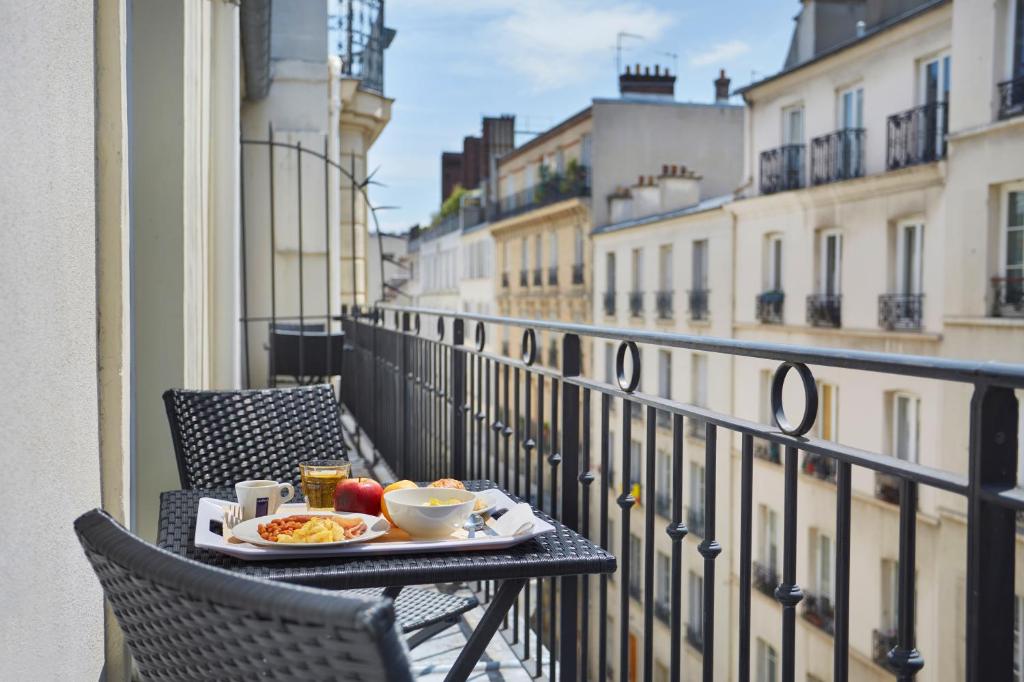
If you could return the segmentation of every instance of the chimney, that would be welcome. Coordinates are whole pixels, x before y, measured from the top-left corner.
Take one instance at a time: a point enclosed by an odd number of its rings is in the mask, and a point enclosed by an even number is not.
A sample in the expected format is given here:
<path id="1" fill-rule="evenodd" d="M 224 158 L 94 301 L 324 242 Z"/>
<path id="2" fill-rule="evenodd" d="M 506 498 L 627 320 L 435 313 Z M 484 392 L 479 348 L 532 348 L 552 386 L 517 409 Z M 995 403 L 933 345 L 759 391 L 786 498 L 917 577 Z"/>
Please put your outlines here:
<path id="1" fill-rule="evenodd" d="M 715 104 L 723 104 L 728 103 L 729 97 L 729 88 L 731 80 L 726 75 L 724 69 L 720 69 L 720 76 L 714 81 L 715 91 Z"/>
<path id="2" fill-rule="evenodd" d="M 667 212 L 695 205 L 700 202 L 700 182 L 702 178 L 694 172 L 684 166 L 678 166 L 672 165 L 658 179 L 660 212 Z"/>
<path id="3" fill-rule="evenodd" d="M 650 66 L 642 67 L 637 63 L 632 71 L 627 65 L 624 73 L 619 76 L 620 95 L 624 98 L 631 98 L 665 100 L 674 100 L 674 86 L 676 78 L 670 74 L 667 68 L 663 69 L 657 64 L 652 72 Z"/>

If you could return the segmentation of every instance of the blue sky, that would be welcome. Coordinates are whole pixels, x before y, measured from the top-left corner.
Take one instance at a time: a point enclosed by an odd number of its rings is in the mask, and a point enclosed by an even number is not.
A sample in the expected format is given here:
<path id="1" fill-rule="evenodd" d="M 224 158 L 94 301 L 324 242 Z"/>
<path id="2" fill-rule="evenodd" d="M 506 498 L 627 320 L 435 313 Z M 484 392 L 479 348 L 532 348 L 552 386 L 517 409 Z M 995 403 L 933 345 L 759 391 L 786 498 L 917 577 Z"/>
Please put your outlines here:
<path id="1" fill-rule="evenodd" d="M 375 205 L 400 207 L 379 213 L 383 231 L 400 232 L 415 223 L 427 223 L 440 204 L 440 153 L 445 150 L 460 151 L 462 136 L 479 133 L 481 115 L 516 114 L 518 130 L 543 130 L 587 106 L 592 98 L 618 96 L 615 63 L 616 34 L 622 30 L 645 38 L 624 40 L 623 63 L 663 64 L 677 73 L 676 98 L 689 101 L 711 101 L 719 67 L 727 69 L 735 87 L 777 71 L 782 65 L 799 1 L 793 0 L 637 0 L 626 2 L 603 0 L 394 0 L 387 2 L 386 24 L 399 32 L 386 56 L 385 91 L 395 101 L 390 123 L 370 152 L 370 168 L 381 167 L 376 178 L 387 186 L 371 190 Z M 529 138 L 521 134 L 518 144 Z"/>

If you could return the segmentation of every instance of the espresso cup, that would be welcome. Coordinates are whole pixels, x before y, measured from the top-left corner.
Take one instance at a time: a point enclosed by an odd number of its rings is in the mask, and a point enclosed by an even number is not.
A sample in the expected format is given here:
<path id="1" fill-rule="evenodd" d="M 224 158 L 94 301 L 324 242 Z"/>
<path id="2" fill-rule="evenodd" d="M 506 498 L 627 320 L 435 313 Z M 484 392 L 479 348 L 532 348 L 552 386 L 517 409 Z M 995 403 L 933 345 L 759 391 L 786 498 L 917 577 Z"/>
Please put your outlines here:
<path id="1" fill-rule="evenodd" d="M 248 480 L 237 483 L 235 487 L 237 500 L 241 508 L 243 521 L 276 513 L 281 504 L 292 499 L 294 495 L 294 487 L 288 483 L 281 483 L 271 480 Z"/>

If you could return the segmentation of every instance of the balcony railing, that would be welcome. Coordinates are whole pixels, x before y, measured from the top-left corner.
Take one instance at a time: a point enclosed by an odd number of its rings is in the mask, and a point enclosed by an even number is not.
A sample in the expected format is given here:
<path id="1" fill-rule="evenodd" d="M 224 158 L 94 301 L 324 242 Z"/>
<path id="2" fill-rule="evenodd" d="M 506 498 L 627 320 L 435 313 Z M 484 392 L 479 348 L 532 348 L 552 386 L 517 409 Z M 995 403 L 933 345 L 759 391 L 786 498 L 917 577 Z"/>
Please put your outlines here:
<path id="1" fill-rule="evenodd" d="M 341 62 L 340 69 L 342 74 L 360 79 L 360 87 L 378 94 L 383 94 L 384 52 L 394 35 L 394 31 L 384 27 L 384 0 L 338 0 L 339 12 L 337 16 L 339 41 L 338 46 L 338 55 Z"/>
<path id="2" fill-rule="evenodd" d="M 812 294 L 807 297 L 807 323 L 812 326 L 819 327 L 832 327 L 837 328 L 841 326 L 841 296 L 828 294 Z"/>
<path id="3" fill-rule="evenodd" d="M 709 289 L 696 289 L 688 292 L 689 302 L 689 309 L 690 319 L 694 321 L 703 321 L 708 319 L 709 315 Z"/>
<path id="4" fill-rule="evenodd" d="M 615 303 L 616 295 L 614 291 L 607 291 L 603 297 L 603 308 L 606 316 L 615 316 Z"/>
<path id="5" fill-rule="evenodd" d="M 664 320 L 669 320 L 673 318 L 673 291 L 669 290 L 656 291 L 656 306 L 658 318 Z"/>
<path id="6" fill-rule="evenodd" d="M 542 273 L 542 269 L 538 267 L 533 270 L 533 286 L 541 286 L 543 282 Z"/>
<path id="7" fill-rule="evenodd" d="M 828 596 L 819 595 L 812 592 L 805 592 L 803 603 L 803 615 L 804 619 L 830 634 L 834 634 L 834 609 L 832 601 Z"/>
<path id="8" fill-rule="evenodd" d="M 760 592 L 770 597 L 775 597 L 775 590 L 779 583 L 779 576 L 775 567 L 755 561 L 752 564 L 752 586 Z"/>
<path id="9" fill-rule="evenodd" d="M 789 190 L 798 189 L 804 186 L 804 166 L 805 144 L 791 144 L 762 152 L 760 156 L 760 192 L 765 195 Z"/>
<path id="10" fill-rule="evenodd" d="M 1005 119 L 1024 114 L 1024 75 L 1010 80 L 999 83 L 998 86 L 999 108 L 998 115 L 1000 119 Z M 1020 30 L 1019 23 L 1018 24 L 1018 33 Z"/>
<path id="11" fill-rule="evenodd" d="M 501 197 L 500 202 L 488 204 L 487 217 L 491 222 L 515 216 L 544 206 L 574 198 L 590 197 L 591 191 L 587 167 L 577 166 L 574 176 L 553 174 L 545 181 L 510 195 Z"/>
<path id="12" fill-rule="evenodd" d="M 993 290 L 992 301 L 992 317 L 1024 317 L 1024 277 L 993 277 L 991 281 Z"/>
<path id="13" fill-rule="evenodd" d="M 584 263 L 574 263 L 572 266 L 571 280 L 572 284 L 577 285 L 584 284 Z"/>
<path id="14" fill-rule="evenodd" d="M 643 313 L 643 291 L 631 291 L 628 296 L 630 315 L 633 317 L 641 317 Z"/>
<path id="15" fill-rule="evenodd" d="M 937 102 L 923 105 L 889 116 L 887 124 L 887 169 L 892 170 L 935 161 L 945 157 L 946 153 L 946 135 L 948 127 L 948 109 L 945 102 Z"/>
<path id="16" fill-rule="evenodd" d="M 888 670 L 892 670 L 891 664 L 889 660 L 889 652 L 898 646 L 898 638 L 896 629 L 888 629 L 882 630 L 876 629 L 872 631 L 872 657 L 876 664 Z"/>
<path id="17" fill-rule="evenodd" d="M 644 548 L 666 539 L 673 566 L 683 566 L 683 557 L 695 549 L 681 529 L 685 522 L 708 568 L 715 566 L 733 590 L 722 603 L 722 580 L 705 575 L 700 601 L 684 603 L 687 578 L 678 571 L 669 579 L 670 641 L 697 640 L 706 651 L 731 656 L 728 669 L 750 670 L 752 650 L 753 516 L 762 467 L 751 466 L 754 441 L 772 441 L 782 448 L 780 508 L 785 509 L 777 591 L 789 617 L 801 613 L 798 557 L 807 555 L 796 512 L 803 452 L 827 463 L 836 481 L 834 603 L 835 657 L 844 666 L 849 657 L 851 590 L 858 600 L 877 600 L 877 594 L 863 595 L 850 558 L 875 546 L 855 542 L 849 504 L 856 470 L 889 473 L 900 481 L 899 523 L 893 522 L 899 570 L 893 602 L 900 604 L 898 637 L 887 641 L 898 677 L 912 678 L 924 660 L 937 660 L 936 651 L 917 651 L 915 616 L 918 597 L 934 603 L 957 597 L 920 590 L 916 582 L 919 486 L 961 497 L 971 511 L 964 526 L 967 559 L 942 568 L 967 567 L 961 607 L 968 613 L 985 614 L 966 629 L 966 643 L 942 642 L 943 647 L 961 646 L 965 679 L 1008 679 L 1013 658 L 1012 613 L 988 606 L 1014 603 L 1013 559 L 1017 511 L 1024 502 L 1015 492 L 1017 405 L 1014 389 L 1024 388 L 1024 368 L 1018 365 L 944 359 L 705 337 L 646 330 L 632 339 L 620 330 L 582 324 L 386 306 L 368 313 L 342 311 L 345 346 L 340 398 L 356 436 L 402 479 L 489 478 L 580 533 L 615 549 L 619 567 L 613 583 L 624 592 L 612 600 L 606 578 L 591 580 L 557 577 L 533 581 L 515 603 L 507 625 L 497 631 L 509 641 L 529 642 L 531 673 L 538 661 L 553 661 L 560 680 L 603 679 L 611 661 L 632 661 L 620 674 L 654 669 L 650 649 L 616 637 L 612 629 L 629 621 L 633 607 L 625 591 L 642 565 L 641 599 L 652 607 L 657 597 L 653 556 L 638 557 L 624 533 L 639 533 Z M 651 358 L 657 353 L 633 351 L 632 342 L 654 349 L 687 348 L 779 363 L 780 372 L 796 367 L 808 396 L 817 389 L 812 368 L 840 368 L 849 375 L 891 376 L 966 385 L 969 391 L 950 390 L 976 436 L 967 440 L 962 471 L 947 471 L 818 438 L 807 425 L 778 427 L 632 389 L 631 372 L 623 372 L 628 390 L 596 379 L 582 365 L 583 351 L 610 338 L 622 341 L 623 357 Z M 697 493 L 685 513 L 678 506 L 692 477 L 647 475 L 643 493 L 653 504 L 634 506 L 637 490 L 624 472 L 637 471 L 636 457 L 648 458 L 648 451 L 606 442 L 612 428 L 618 437 L 640 439 L 658 410 L 672 414 L 672 463 L 703 456 L 706 497 Z M 523 333 L 523 356 L 498 357 L 485 350 L 487 337 L 506 338 L 511 330 Z M 561 370 L 536 365 L 537 331 L 558 339 Z M 735 485 L 722 486 L 716 479 L 723 462 L 715 453 L 735 440 L 739 446 Z M 680 515 L 661 526 L 640 522 L 654 517 L 657 495 L 668 492 Z M 647 406 L 640 425 L 628 418 L 612 420 L 612 405 L 621 405 L 624 401 Z M 777 654 L 783 665 L 796 666 L 797 639 L 784 633 Z M 680 437 L 691 422 L 707 424 L 703 449 Z M 672 679 L 681 679 L 684 657 L 675 646 L 668 653 Z M 725 533 L 714 511 L 727 505 L 738 532 Z M 723 626 L 687 635 L 684 626 L 714 617 Z M 621 473 L 611 491 L 593 481 L 613 470 Z M 861 427 L 880 436 L 887 428 L 880 418 Z M 715 639 L 716 628 L 736 638 L 736 647 Z M 494 591 L 485 584 L 478 589 L 482 599 Z M 730 566 L 737 566 L 738 580 L 730 579 Z M 884 386 L 877 387 L 877 401 L 884 400 Z"/>
<path id="18" fill-rule="evenodd" d="M 501 277 L 501 284 L 502 288 L 508 288 L 510 280 L 509 273 L 507 272 L 502 272 Z"/>
<path id="19" fill-rule="evenodd" d="M 529 271 L 526 269 L 522 269 L 520 273 L 519 283 L 521 287 L 527 287 L 529 283 Z"/>
<path id="20" fill-rule="evenodd" d="M 557 266 L 550 266 L 548 269 L 548 279 L 547 281 L 548 285 L 553 286 L 558 284 L 558 270 Z"/>
<path id="21" fill-rule="evenodd" d="M 765 324 L 782 324 L 783 320 L 784 292 L 772 290 L 759 294 L 756 298 L 756 314 L 759 321 Z"/>
<path id="22" fill-rule="evenodd" d="M 922 328 L 923 294 L 884 294 L 879 296 L 878 305 L 879 326 L 889 330 L 906 330 L 917 331 Z"/>
<path id="23" fill-rule="evenodd" d="M 782 459 L 781 456 L 782 447 L 777 443 L 759 440 L 754 442 L 754 455 L 756 458 L 776 464 L 781 464 Z"/>
<path id="24" fill-rule="evenodd" d="M 811 181 L 813 185 L 820 185 L 864 176 L 864 140 L 865 132 L 863 128 L 847 128 L 811 139 Z"/>
<path id="25" fill-rule="evenodd" d="M 832 483 L 836 483 L 837 469 L 836 463 L 832 458 L 822 455 L 814 453 L 805 453 L 802 463 L 801 468 L 804 474 L 811 476 L 820 480 Z"/>

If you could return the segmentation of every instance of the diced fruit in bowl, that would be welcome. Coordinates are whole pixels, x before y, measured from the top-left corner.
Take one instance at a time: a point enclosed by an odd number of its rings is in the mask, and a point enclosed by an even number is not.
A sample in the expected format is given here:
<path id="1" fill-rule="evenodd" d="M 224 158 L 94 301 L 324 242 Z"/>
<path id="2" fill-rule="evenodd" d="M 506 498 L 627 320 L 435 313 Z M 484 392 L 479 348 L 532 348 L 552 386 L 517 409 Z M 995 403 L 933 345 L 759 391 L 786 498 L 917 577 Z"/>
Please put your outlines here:
<path id="1" fill-rule="evenodd" d="M 447 537 L 457 530 L 462 528 L 473 509 L 477 499 L 476 494 L 469 491 L 457 489 L 449 489 L 440 494 L 436 488 L 406 488 L 388 491 L 384 496 L 385 504 L 394 524 L 415 538 L 436 539 Z M 432 499 L 443 504 L 431 504 Z"/>
<path id="2" fill-rule="evenodd" d="M 354 512 L 375 516 L 380 515 L 383 489 L 377 481 L 369 478 L 349 478 L 341 481 L 337 484 L 334 497 L 334 506 L 336 511 Z"/>
<path id="3" fill-rule="evenodd" d="M 416 483 L 409 480 L 401 480 L 390 484 L 384 488 L 384 494 L 394 490 L 409 489 L 418 487 Z M 381 512 L 388 521 L 394 526 L 396 525 L 389 513 L 387 508 L 386 501 L 382 499 L 381 506 Z"/>

